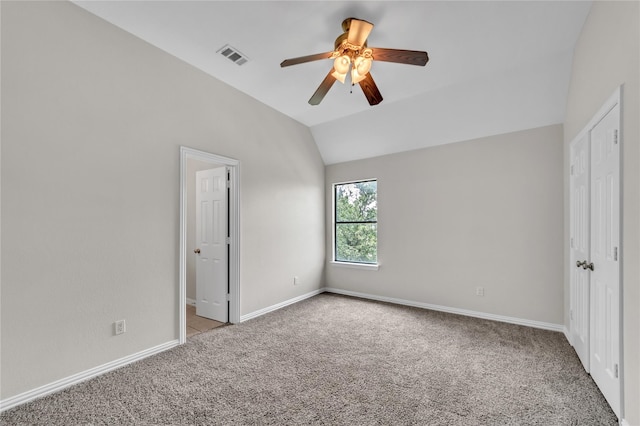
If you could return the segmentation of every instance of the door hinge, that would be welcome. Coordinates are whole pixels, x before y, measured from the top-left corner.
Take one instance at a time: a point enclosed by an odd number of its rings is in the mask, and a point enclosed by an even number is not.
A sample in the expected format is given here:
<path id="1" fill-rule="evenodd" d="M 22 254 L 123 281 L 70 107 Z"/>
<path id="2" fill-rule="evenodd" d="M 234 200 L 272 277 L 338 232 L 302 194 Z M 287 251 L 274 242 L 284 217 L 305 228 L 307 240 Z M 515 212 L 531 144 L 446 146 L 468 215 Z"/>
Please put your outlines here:
<path id="1" fill-rule="evenodd" d="M 572 236 L 570 239 L 570 248 L 572 248 L 573 250 L 574 246 L 574 239 Z"/>
<path id="2" fill-rule="evenodd" d="M 226 301 L 231 301 L 231 296 L 228 292 L 228 294 L 226 294 Z"/>
<path id="3" fill-rule="evenodd" d="M 618 144 L 618 129 L 614 129 L 613 132 L 613 144 Z"/>
<path id="4" fill-rule="evenodd" d="M 617 261 L 618 259 L 618 247 L 614 247 L 613 255 L 614 259 L 614 261 Z"/>
<path id="5" fill-rule="evenodd" d="M 226 237 L 226 241 L 225 241 L 227 245 L 230 245 L 231 241 L 230 237 Z"/>
<path id="6" fill-rule="evenodd" d="M 619 368 L 618 364 L 614 364 L 614 376 L 615 378 L 619 378 Z"/>
<path id="7" fill-rule="evenodd" d="M 575 165 L 571 165 L 570 171 L 570 175 L 573 176 L 574 174 L 574 169 Z"/>

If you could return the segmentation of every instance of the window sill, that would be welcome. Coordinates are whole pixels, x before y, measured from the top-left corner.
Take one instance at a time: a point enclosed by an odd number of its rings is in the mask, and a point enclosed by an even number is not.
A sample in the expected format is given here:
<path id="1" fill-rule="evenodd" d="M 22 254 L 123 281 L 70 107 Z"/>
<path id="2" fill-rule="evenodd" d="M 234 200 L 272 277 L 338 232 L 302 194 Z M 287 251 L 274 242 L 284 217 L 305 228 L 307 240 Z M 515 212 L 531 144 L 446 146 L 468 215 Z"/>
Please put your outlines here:
<path id="1" fill-rule="evenodd" d="M 371 264 L 355 263 L 336 261 L 329 262 L 333 265 L 346 268 L 356 269 L 369 270 L 373 270 L 377 271 L 379 268 L 379 264 Z"/>

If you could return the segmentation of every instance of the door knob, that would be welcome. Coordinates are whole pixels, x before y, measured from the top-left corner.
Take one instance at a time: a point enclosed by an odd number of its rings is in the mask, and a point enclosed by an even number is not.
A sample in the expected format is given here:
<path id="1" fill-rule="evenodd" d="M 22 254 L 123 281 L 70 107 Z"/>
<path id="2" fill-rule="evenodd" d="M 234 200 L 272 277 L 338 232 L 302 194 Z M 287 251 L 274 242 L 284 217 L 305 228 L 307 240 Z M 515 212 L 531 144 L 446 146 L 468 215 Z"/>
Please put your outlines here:
<path id="1" fill-rule="evenodd" d="M 588 265 L 586 261 L 585 260 L 583 267 L 584 269 L 588 269 L 592 271 L 594 271 L 594 264 L 592 263 L 588 263 Z"/>
<path id="2" fill-rule="evenodd" d="M 579 267 L 583 267 L 584 270 L 584 265 L 586 265 L 586 260 L 584 261 L 577 261 L 576 263 L 576 267 L 581 268 Z"/>
<path id="3" fill-rule="evenodd" d="M 199 248 L 197 248 L 193 251 L 195 252 L 193 253 L 200 254 L 200 252 L 201 252 Z"/>

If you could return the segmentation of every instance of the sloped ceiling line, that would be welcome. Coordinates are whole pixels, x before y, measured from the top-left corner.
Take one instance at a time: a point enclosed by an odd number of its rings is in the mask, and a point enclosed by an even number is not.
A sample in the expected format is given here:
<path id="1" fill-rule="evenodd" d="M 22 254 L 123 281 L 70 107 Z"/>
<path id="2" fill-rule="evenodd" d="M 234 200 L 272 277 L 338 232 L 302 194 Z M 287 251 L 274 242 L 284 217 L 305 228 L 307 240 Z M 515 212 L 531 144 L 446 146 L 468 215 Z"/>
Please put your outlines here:
<path id="1" fill-rule="evenodd" d="M 318 1 L 82 1 L 75 4 L 310 127 L 325 163 L 330 164 L 559 123 L 563 121 L 574 45 L 591 6 L 591 1 L 519 2 L 489 1 L 423 1 L 407 2 L 385 1 L 330 2 Z M 318 61 L 280 69 L 279 63 L 284 59 L 332 50 L 334 40 L 341 32 L 340 24 L 345 17 L 364 19 L 376 24 L 367 42 L 371 46 L 428 51 L 430 60 L 425 68 L 373 61 L 372 74 L 385 100 L 378 106 L 370 107 L 357 85 L 351 88 L 336 84 L 319 106 L 310 106 L 306 102 L 332 66 L 330 61 Z M 240 67 L 215 52 L 224 44 L 232 44 L 252 60 Z"/>

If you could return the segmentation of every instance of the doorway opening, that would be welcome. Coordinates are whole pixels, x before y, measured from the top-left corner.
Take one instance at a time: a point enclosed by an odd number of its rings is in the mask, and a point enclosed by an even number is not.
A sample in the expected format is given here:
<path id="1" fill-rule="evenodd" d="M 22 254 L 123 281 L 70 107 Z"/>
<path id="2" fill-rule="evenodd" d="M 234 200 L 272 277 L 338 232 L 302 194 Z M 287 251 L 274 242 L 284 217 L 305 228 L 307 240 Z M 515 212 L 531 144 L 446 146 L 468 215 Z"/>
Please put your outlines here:
<path id="1" fill-rule="evenodd" d="M 210 289 L 218 293 L 200 294 L 203 312 L 211 307 L 206 305 L 208 301 L 214 302 L 223 310 L 225 318 L 216 318 L 220 321 L 238 323 L 240 319 L 239 284 L 239 255 L 240 251 L 239 224 L 239 161 L 234 159 L 181 146 L 180 151 L 180 250 L 178 311 L 179 315 L 179 344 L 185 343 L 187 336 L 187 315 L 192 320 L 191 312 L 188 313 L 187 305 L 195 305 L 198 299 L 195 295 L 195 287 L 196 275 L 194 271 L 198 261 L 207 266 L 206 260 L 213 260 L 218 263 L 216 273 L 225 280 L 224 284 L 217 282 L 217 289 Z M 217 203 L 224 206 L 219 223 L 223 223 L 223 238 L 218 238 L 219 242 L 216 254 L 205 258 L 206 251 L 201 253 L 202 247 L 196 247 L 195 232 L 196 219 L 194 214 L 197 210 L 193 192 L 196 184 L 196 170 L 218 170 L 217 174 L 225 177 L 223 187 L 212 180 L 211 188 L 215 185 L 219 192 L 224 191 L 225 203 Z M 201 321 L 200 328 L 209 328 L 211 324 Z M 205 271 L 205 282 L 211 281 L 206 274 L 213 274 Z M 202 282 L 203 275 L 201 267 L 199 278 Z M 222 175 L 219 170 L 225 170 Z M 199 287 L 202 292 L 202 283 Z M 208 229 L 206 224 L 204 230 Z"/>

